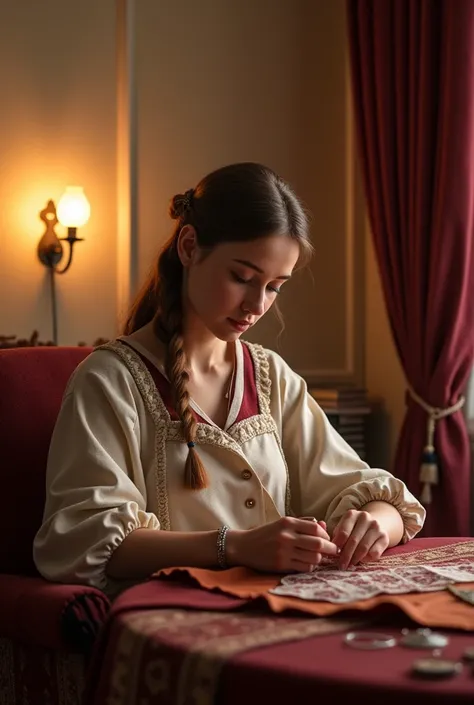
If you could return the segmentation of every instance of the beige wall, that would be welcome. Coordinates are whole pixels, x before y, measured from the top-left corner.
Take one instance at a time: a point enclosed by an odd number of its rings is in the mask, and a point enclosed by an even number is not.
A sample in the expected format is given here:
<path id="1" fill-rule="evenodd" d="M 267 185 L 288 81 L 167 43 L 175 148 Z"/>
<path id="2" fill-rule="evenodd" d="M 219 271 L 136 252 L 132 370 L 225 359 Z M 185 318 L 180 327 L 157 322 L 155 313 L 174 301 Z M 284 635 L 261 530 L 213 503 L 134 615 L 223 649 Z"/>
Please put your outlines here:
<path id="1" fill-rule="evenodd" d="M 60 344 L 73 344 L 112 334 L 115 328 L 116 244 L 115 93 L 115 0 L 83 0 L 79 2 L 23 0 L 19 2 L 2 2 L 0 8 L 0 83 L 2 87 L 2 105 L 0 117 L 0 333 L 28 336 L 37 328 L 43 341 L 51 336 L 50 301 L 46 269 L 37 260 L 36 247 L 44 229 L 38 215 L 50 198 L 58 199 L 66 185 L 82 184 L 91 203 L 92 213 L 89 223 L 77 234 L 86 240 L 77 245 L 72 269 L 57 279 Z M 58 234 L 65 234 L 59 225 Z"/>
<path id="2" fill-rule="evenodd" d="M 37 327 L 43 339 L 52 335 L 46 272 L 36 257 L 36 246 L 43 229 L 37 213 L 69 183 L 83 184 L 92 204 L 92 218 L 80 234 L 87 240 L 78 245 L 72 270 L 58 280 L 60 344 L 115 334 L 117 309 L 122 312 L 129 288 L 136 287 L 135 274 L 144 275 L 170 228 L 166 205 L 171 194 L 189 188 L 207 171 L 234 160 L 260 160 L 275 168 L 292 183 L 313 215 L 312 234 L 317 252 L 311 270 L 295 280 L 282 298 L 287 328 L 278 348 L 276 324 L 269 317 L 253 336 L 270 347 L 276 347 L 296 368 L 324 381 L 365 381 L 371 395 L 384 398 L 385 417 L 378 450 L 382 462 L 389 463 L 403 411 L 403 382 L 389 331 L 355 163 L 343 0 L 200 0 L 159 0 L 88 0 L 74 5 L 58 0 L 3 3 L 0 12 L 0 72 L 4 96 L 0 118 L 0 334 L 28 335 Z M 126 52 L 136 43 L 137 132 L 135 136 L 133 93 L 125 84 L 133 67 Z M 123 8 L 118 18 L 128 26 L 119 33 L 119 89 L 117 105 L 116 7 Z M 138 208 L 134 213 L 130 193 L 138 183 Z M 130 151 L 138 137 L 138 167 Z M 135 24 L 127 12 L 135 5 Z M 116 198 L 117 168 L 120 198 Z"/>
<path id="3" fill-rule="evenodd" d="M 371 439 L 373 462 L 395 470 L 392 465 L 398 437 L 403 419 L 405 407 L 405 386 L 403 373 L 394 347 L 382 293 L 379 272 L 368 224 L 366 230 L 365 326 L 365 382 L 370 395 L 382 402 L 373 421 Z"/>
<path id="4" fill-rule="evenodd" d="M 355 317 L 363 308 L 363 293 L 356 283 L 363 265 L 363 232 L 354 214 L 354 185 L 343 0 L 320 1 L 308 0 L 249 0 L 229 1 L 195 0 L 141 0 L 137 4 L 137 62 L 139 171 L 139 266 L 142 277 L 155 259 L 157 249 L 172 229 L 167 216 L 167 203 L 173 194 L 193 186 L 207 172 L 228 162 L 248 160 L 261 161 L 276 169 L 295 186 L 313 215 L 312 231 L 317 253 L 310 271 L 292 282 L 281 301 L 287 328 L 278 350 L 298 369 L 320 379 L 361 379 L 363 362 L 363 334 L 355 325 Z M 270 316 L 259 324 L 252 336 L 272 348 L 276 348 L 277 323 Z"/>

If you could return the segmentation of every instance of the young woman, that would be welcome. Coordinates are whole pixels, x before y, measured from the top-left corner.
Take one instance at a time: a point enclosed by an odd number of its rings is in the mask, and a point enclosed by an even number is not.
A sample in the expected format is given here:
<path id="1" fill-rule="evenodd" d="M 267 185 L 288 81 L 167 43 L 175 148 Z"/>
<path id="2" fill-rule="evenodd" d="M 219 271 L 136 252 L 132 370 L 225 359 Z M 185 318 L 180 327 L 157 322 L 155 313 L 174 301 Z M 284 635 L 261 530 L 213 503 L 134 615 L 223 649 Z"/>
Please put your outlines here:
<path id="1" fill-rule="evenodd" d="M 264 571 L 310 571 L 326 556 L 336 556 L 341 568 L 380 557 L 386 548 L 409 540 L 421 529 L 426 512 L 401 481 L 382 469 L 370 469 L 331 427 L 321 409 L 307 392 L 305 382 L 275 352 L 239 340 L 274 304 L 296 267 L 311 254 L 306 214 L 289 186 L 271 170 L 255 163 L 227 165 L 204 178 L 196 188 L 173 198 L 170 211 L 177 228 L 160 253 L 156 268 L 132 309 L 122 337 L 95 350 L 79 367 L 70 380 L 52 439 L 47 472 L 47 497 L 43 523 L 33 544 L 37 569 L 49 580 L 92 584 L 111 593 L 166 566 L 222 567 L 240 565 Z"/>

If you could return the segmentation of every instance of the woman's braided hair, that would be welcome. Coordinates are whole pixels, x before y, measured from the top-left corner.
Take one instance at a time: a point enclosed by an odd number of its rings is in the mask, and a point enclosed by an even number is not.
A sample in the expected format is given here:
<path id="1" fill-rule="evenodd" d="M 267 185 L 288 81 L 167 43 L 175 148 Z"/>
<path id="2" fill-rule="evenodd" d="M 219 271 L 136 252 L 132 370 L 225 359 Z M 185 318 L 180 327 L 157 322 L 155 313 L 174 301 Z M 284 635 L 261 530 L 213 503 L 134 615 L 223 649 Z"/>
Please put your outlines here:
<path id="1" fill-rule="evenodd" d="M 171 387 L 174 407 L 182 424 L 183 434 L 188 447 L 184 481 L 187 488 L 198 490 L 208 487 L 208 477 L 195 446 L 196 440 L 197 422 L 191 409 L 188 388 L 189 376 L 184 349 L 182 324 L 183 282 L 184 272 L 177 248 L 179 233 L 186 224 L 195 227 L 198 245 L 206 251 L 223 242 L 250 241 L 265 236 L 279 234 L 290 236 L 299 242 L 302 258 L 307 259 L 313 253 L 308 234 L 308 218 L 302 206 L 288 184 L 267 167 L 254 163 L 240 163 L 221 168 L 206 176 L 196 187 L 172 198 L 169 211 L 171 218 L 177 221 L 174 233 L 162 248 L 155 268 L 135 300 L 124 327 L 124 334 L 129 335 L 153 320 L 156 334 L 166 347 L 166 370 Z"/>

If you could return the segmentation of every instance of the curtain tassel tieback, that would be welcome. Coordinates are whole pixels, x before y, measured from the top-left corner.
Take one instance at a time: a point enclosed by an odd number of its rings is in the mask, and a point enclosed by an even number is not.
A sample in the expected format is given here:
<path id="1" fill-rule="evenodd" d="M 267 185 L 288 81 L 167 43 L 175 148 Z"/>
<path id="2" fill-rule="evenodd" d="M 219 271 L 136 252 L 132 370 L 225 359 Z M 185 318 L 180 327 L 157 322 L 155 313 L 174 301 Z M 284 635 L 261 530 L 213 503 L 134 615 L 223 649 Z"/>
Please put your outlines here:
<path id="1" fill-rule="evenodd" d="M 422 484 L 422 489 L 420 500 L 423 504 L 430 504 L 432 500 L 432 486 L 438 485 L 439 477 L 438 459 L 434 443 L 435 426 L 438 421 L 455 413 L 461 409 L 466 401 L 462 395 L 457 402 L 453 405 L 444 409 L 432 406 L 427 403 L 408 385 L 408 391 L 413 400 L 427 412 L 427 435 L 426 444 L 423 451 L 419 477 Z"/>

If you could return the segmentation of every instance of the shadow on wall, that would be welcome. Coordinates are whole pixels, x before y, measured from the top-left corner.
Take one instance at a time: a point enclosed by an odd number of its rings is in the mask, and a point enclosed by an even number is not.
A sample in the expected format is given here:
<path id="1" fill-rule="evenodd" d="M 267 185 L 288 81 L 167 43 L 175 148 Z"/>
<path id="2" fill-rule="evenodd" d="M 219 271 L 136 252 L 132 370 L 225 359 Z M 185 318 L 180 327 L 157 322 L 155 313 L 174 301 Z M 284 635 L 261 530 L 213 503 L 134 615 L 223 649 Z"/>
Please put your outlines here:
<path id="1" fill-rule="evenodd" d="M 390 450 L 391 446 L 390 429 L 390 418 L 384 406 L 383 400 L 375 399 L 371 399 L 372 413 L 368 416 L 366 424 L 366 435 L 367 461 L 370 466 L 386 469 L 391 471 L 393 461 Z"/>

